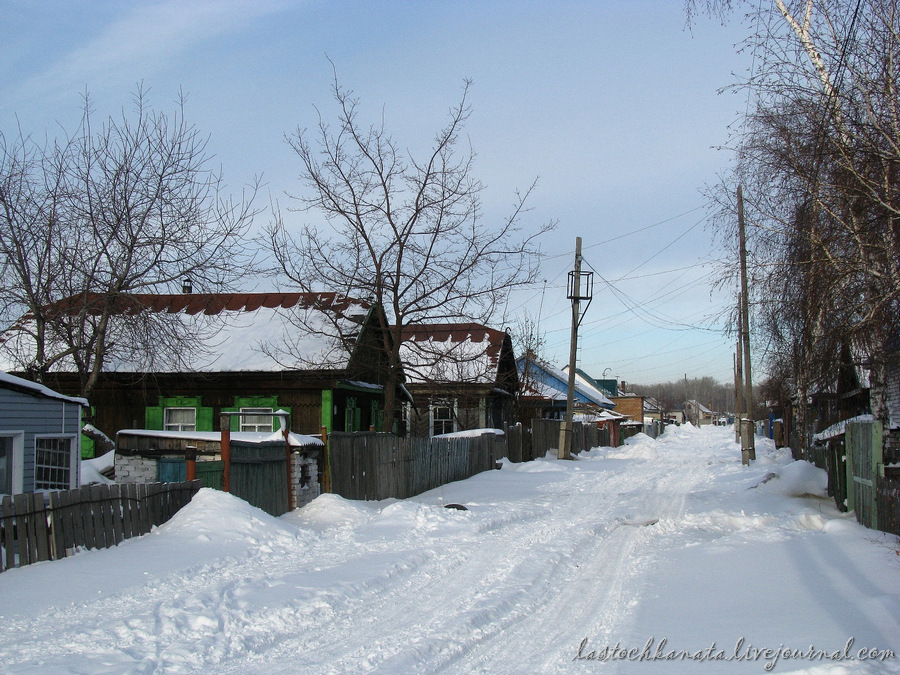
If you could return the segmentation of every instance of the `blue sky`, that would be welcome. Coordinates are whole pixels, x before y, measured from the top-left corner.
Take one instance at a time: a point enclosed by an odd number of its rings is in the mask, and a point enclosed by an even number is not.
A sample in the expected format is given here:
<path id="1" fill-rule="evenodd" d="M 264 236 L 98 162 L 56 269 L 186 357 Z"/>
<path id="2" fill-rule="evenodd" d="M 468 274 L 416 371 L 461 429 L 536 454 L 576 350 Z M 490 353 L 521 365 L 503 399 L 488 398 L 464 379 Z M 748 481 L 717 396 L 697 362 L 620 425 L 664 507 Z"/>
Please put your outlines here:
<path id="1" fill-rule="evenodd" d="M 128 109 L 136 83 L 142 83 L 154 108 L 171 111 L 180 89 L 187 95 L 187 118 L 209 137 L 209 147 L 233 192 L 262 174 L 268 196 L 287 207 L 285 192 L 298 192 L 299 161 L 285 142 L 285 133 L 317 124 L 317 109 L 333 120 L 332 62 L 342 85 L 358 94 L 364 121 L 383 118 L 397 140 L 412 151 L 427 147 L 469 77 L 474 81 L 467 133 L 478 155 L 474 173 L 485 183 L 484 210 L 486 220 L 503 218 L 516 192 L 539 178 L 524 224 L 526 228 L 556 219 L 559 228 L 545 240 L 542 284 L 511 299 L 505 327 L 514 329 L 524 313 L 537 320 L 546 339 L 545 358 L 561 366 L 568 361 L 570 309 L 565 296 L 566 272 L 572 268 L 576 236 L 582 236 L 586 268 L 596 271 L 594 297 L 580 332 L 579 365 L 589 373 L 645 383 L 708 375 L 731 382 L 733 339 L 723 337 L 720 316 L 731 298 L 711 289 L 708 260 L 726 255 L 706 224 L 702 188 L 727 170 L 732 155 L 721 147 L 746 104 L 741 94 L 717 93 L 748 67 L 750 58 L 735 51 L 746 30 L 736 16 L 727 27 L 703 18 L 687 31 L 681 0 L 613 2 L 368 1 L 202 0 L 28 2 L 0 1 L 0 131 L 51 137 L 78 123 L 82 93 L 89 90 L 98 117 Z M 289 212 L 288 223 L 315 216 Z"/>

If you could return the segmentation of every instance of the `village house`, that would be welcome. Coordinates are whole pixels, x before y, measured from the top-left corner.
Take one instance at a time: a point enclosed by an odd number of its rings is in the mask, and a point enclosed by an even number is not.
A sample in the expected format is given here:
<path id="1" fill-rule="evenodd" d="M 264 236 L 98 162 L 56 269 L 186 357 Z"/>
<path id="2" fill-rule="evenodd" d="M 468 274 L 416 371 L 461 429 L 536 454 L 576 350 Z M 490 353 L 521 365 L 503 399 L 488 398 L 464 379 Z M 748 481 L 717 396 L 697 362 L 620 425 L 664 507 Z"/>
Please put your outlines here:
<path id="1" fill-rule="evenodd" d="M 40 491 L 65 490 L 78 487 L 81 449 L 81 415 L 88 402 L 82 398 L 64 395 L 41 385 L 0 371 L 0 496 Z"/>
<path id="2" fill-rule="evenodd" d="M 517 365 L 523 384 L 520 399 L 520 420 L 527 426 L 532 418 L 555 419 L 562 419 L 566 412 L 568 389 L 568 373 L 551 365 L 530 352 L 517 359 Z M 585 377 L 579 375 L 576 370 L 575 386 L 573 394 L 573 404 L 582 412 L 598 413 L 604 410 L 611 410 L 616 407 L 615 403 Z"/>
<path id="3" fill-rule="evenodd" d="M 518 377 L 511 339 L 507 332 L 472 323 L 410 324 L 403 327 L 400 356 L 411 401 L 404 402 L 401 417 L 408 436 L 431 436 L 483 428 L 504 429 L 514 422 L 515 395 L 518 388 Z"/>
<path id="4" fill-rule="evenodd" d="M 380 306 L 330 293 L 241 293 L 201 294 L 185 293 L 164 295 L 144 294 L 119 295 L 115 310 L 123 316 L 154 312 L 169 320 L 183 322 L 189 331 L 197 324 L 197 334 L 202 335 L 203 322 L 215 322 L 213 331 L 187 370 L 156 363 L 151 371 L 139 355 L 132 359 L 119 358 L 107 364 L 90 397 L 95 427 L 111 438 L 121 429 L 142 429 L 164 431 L 220 431 L 220 413 L 229 412 L 232 431 L 272 433 L 276 429 L 271 413 L 280 409 L 289 413 L 291 431 L 319 437 L 323 431 L 380 428 L 383 417 L 384 381 L 383 333 L 386 323 Z M 78 393 L 80 378 L 64 362 L 45 379 L 61 392 Z M 1 346 L 21 358 L 23 340 L 8 331 Z M 64 306 L 68 312 L 79 312 L 78 302 L 71 300 Z M 16 326 L 27 329 L 27 317 Z"/>

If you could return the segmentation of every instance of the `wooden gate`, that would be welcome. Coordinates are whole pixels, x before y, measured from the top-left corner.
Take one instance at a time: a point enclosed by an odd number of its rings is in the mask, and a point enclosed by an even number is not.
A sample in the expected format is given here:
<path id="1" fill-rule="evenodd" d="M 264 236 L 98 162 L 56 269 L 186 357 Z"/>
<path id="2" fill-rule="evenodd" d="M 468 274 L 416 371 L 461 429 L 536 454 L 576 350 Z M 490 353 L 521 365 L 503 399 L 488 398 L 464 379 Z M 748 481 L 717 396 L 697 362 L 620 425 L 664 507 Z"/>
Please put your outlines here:
<path id="1" fill-rule="evenodd" d="M 287 464 L 284 446 L 232 446 L 231 451 L 230 485 L 232 494 L 265 511 L 274 516 L 281 515 L 289 510 L 287 480 Z"/>
<path id="2" fill-rule="evenodd" d="M 858 522 L 869 528 L 877 529 L 878 525 L 877 504 L 875 484 L 880 466 L 883 462 L 882 425 L 876 421 L 853 421 L 846 424 L 847 482 L 847 497 L 848 507 L 853 508 Z"/>

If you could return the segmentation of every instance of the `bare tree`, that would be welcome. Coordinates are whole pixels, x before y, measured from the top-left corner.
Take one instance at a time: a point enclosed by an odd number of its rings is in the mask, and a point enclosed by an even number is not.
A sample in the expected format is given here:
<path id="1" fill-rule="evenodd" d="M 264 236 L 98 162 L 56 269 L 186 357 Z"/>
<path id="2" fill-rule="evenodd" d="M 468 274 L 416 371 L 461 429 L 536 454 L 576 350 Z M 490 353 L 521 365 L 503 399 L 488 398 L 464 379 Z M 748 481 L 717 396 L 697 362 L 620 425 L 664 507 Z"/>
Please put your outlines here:
<path id="1" fill-rule="evenodd" d="M 268 232 L 279 270 L 303 291 L 327 290 L 374 301 L 383 307 L 393 328 L 383 335 L 383 347 L 388 360 L 385 388 L 386 425 L 393 421 L 395 391 L 400 375 L 399 349 L 404 325 L 465 320 L 487 324 L 512 290 L 534 280 L 538 267 L 537 237 L 552 228 L 552 223 L 524 233 L 518 225 L 531 188 L 517 195 L 511 213 L 498 223 L 485 222 L 479 201 L 484 186 L 473 175 L 474 150 L 460 147 L 462 130 L 471 112 L 467 100 L 470 83 L 466 81 L 460 103 L 451 109 L 447 124 L 435 135 L 433 146 L 421 160 L 404 151 L 382 124 L 366 126 L 358 119 L 358 100 L 335 81 L 332 91 L 339 110 L 335 128 L 321 118 L 315 132 L 299 128 L 288 140 L 301 161 L 301 176 L 308 190 L 295 197 L 303 209 L 317 211 L 325 216 L 328 226 L 305 225 L 292 237 L 279 216 Z"/>
<path id="2" fill-rule="evenodd" d="M 755 264 L 753 315 L 757 343 L 765 349 L 770 374 L 789 378 L 803 410 L 808 393 L 816 389 L 836 387 L 848 359 L 878 365 L 886 339 L 900 328 L 900 180 L 900 110 L 897 105 L 897 62 L 900 51 L 900 4 L 895 0 L 802 0 L 798 2 L 774 0 L 764 3 L 711 3 L 720 10 L 741 4 L 747 8 L 757 29 L 744 46 L 754 51 L 756 68 L 747 80 L 738 84 L 750 95 L 750 109 L 735 139 L 738 161 L 734 171 L 713 194 L 724 213 L 722 234 L 734 241 L 734 203 L 729 197 L 737 184 L 743 184 Z"/>
<path id="3" fill-rule="evenodd" d="M 257 211 L 252 207 L 257 185 L 236 201 L 225 196 L 221 175 L 211 169 L 204 136 L 185 120 L 182 99 L 171 116 L 151 109 L 140 89 L 135 92 L 133 113 L 107 119 L 95 130 L 90 100 L 86 95 L 80 128 L 61 142 L 39 146 L 20 133 L 17 142 L 0 146 L 0 201 L 4 226 L 0 241 L 5 305 L 27 315 L 3 336 L 8 355 L 40 381 L 51 369 L 74 368 L 81 378 L 82 395 L 89 396 L 105 366 L 119 358 L 138 359 L 150 370 L 162 358 L 171 366 L 184 362 L 203 340 L 183 323 L 160 314 L 126 306 L 129 294 L 179 292 L 187 278 L 193 288 L 209 292 L 227 290 L 253 267 L 253 251 L 245 246 L 245 236 Z"/>

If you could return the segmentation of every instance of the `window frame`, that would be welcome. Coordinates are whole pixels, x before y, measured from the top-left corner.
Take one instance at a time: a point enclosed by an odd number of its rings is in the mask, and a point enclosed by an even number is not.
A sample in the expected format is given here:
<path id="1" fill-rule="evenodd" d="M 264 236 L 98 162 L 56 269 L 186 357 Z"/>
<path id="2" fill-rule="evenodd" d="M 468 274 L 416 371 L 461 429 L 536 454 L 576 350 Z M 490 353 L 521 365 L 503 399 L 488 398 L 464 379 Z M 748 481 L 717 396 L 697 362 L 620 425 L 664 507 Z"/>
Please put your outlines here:
<path id="1" fill-rule="evenodd" d="M 78 488 L 80 451 L 75 434 L 34 434 L 34 483 L 33 488 L 34 492 L 48 492 Z M 50 470 L 62 468 L 54 465 L 39 465 L 38 460 L 39 449 L 38 445 L 41 440 L 67 441 L 69 445 L 68 450 L 68 486 L 62 487 L 62 482 L 49 480 L 43 481 L 51 486 L 39 486 L 39 468 L 45 468 Z"/>
<path id="2" fill-rule="evenodd" d="M 244 432 L 274 433 L 274 409 L 270 407 L 255 406 L 253 407 L 248 406 L 239 408 L 240 415 L 239 418 L 239 431 Z M 268 420 L 268 424 L 251 424 L 245 423 L 245 417 L 263 416 L 260 413 L 264 413 Z M 265 429 L 259 429 L 260 426 L 269 426 Z M 251 426 L 255 428 L 247 428 Z"/>
<path id="3" fill-rule="evenodd" d="M 11 492 L 7 493 L 0 490 L 0 494 L 7 495 L 21 494 L 24 490 L 24 443 L 25 431 L 18 431 L 4 430 L 0 432 L 0 437 L 12 439 L 8 468 L 10 479 Z"/>
<path id="4" fill-rule="evenodd" d="M 181 406 L 169 406 L 163 408 L 163 431 L 197 431 L 197 407 Z M 193 412 L 193 423 L 189 425 L 178 422 L 179 423 L 169 423 L 168 416 L 171 411 L 188 411 L 188 410 Z M 169 428 L 177 425 L 179 428 Z M 183 428 L 189 426 L 192 428 Z"/>
<path id="5" fill-rule="evenodd" d="M 429 409 L 429 427 L 430 435 L 433 436 L 457 432 L 456 398 L 452 399 L 435 399 L 430 402 Z M 447 408 L 449 411 L 449 418 L 436 418 L 435 411 L 440 408 Z M 442 430 L 446 422 L 450 424 L 450 431 L 444 430 L 436 431 L 436 424 L 440 423 Z"/>

